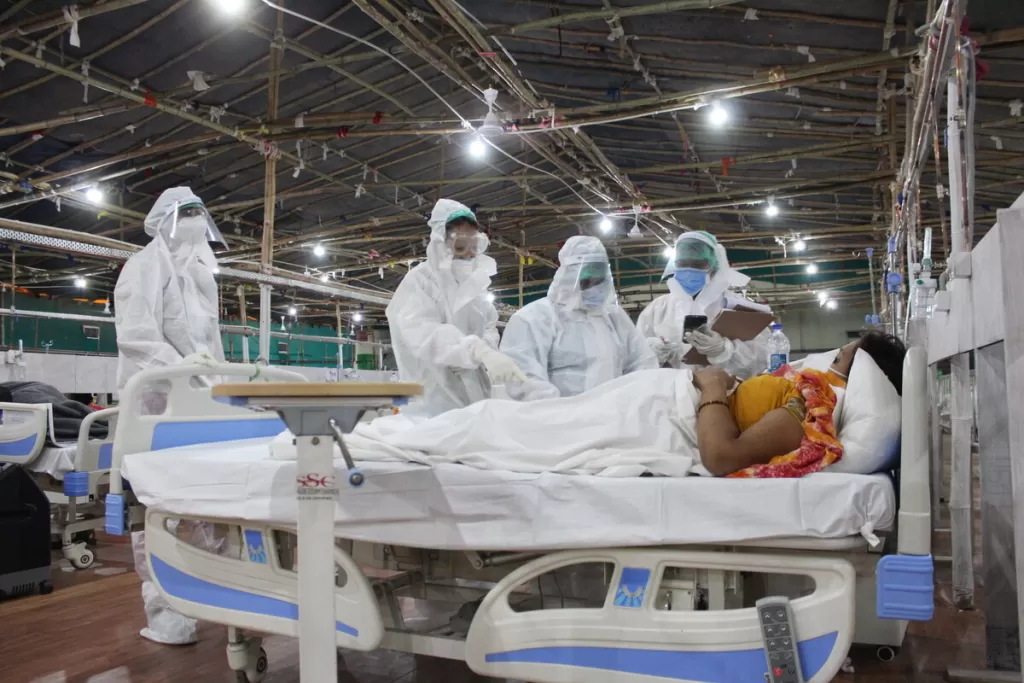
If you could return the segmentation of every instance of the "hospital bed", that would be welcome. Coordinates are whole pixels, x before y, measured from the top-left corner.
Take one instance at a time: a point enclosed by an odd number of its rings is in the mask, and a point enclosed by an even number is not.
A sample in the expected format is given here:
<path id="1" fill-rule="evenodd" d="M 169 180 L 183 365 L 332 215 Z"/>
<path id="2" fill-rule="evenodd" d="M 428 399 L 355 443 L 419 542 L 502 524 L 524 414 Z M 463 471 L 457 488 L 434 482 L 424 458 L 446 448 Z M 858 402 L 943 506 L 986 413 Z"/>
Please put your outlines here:
<path id="1" fill-rule="evenodd" d="M 63 555 L 76 569 L 84 569 L 92 565 L 96 557 L 88 546 L 94 542 L 96 532 L 105 526 L 104 494 L 108 485 L 118 408 L 111 408 L 90 413 L 82 422 L 77 442 L 65 443 L 58 441 L 54 434 L 51 404 L 0 403 L 0 462 L 17 464 L 30 472 L 51 503 L 51 533 L 60 540 Z M 104 439 L 90 439 L 91 426 L 98 422 L 107 423 L 108 437 Z"/>
<path id="2" fill-rule="evenodd" d="M 336 460 L 334 478 L 340 489 L 334 503 L 334 642 L 338 647 L 369 651 L 378 647 L 463 660 L 480 675 L 544 682 L 735 681 L 760 680 L 769 672 L 755 600 L 772 594 L 790 597 L 797 650 L 806 682 L 826 683 L 841 669 L 852 643 L 874 645 L 880 659 L 894 658 L 910 621 L 931 619 L 933 594 L 928 477 L 926 369 L 923 351 L 914 347 L 905 362 L 900 476 L 817 474 L 797 480 L 737 480 L 599 477 L 483 471 L 457 465 L 429 467 L 395 463 L 361 463 L 362 486 L 346 486 L 346 465 Z M 298 635 L 296 462 L 267 459 L 267 440 L 163 450 L 157 446 L 162 419 L 121 420 L 115 439 L 113 475 L 125 475 L 146 507 L 147 555 L 154 581 L 172 606 L 188 616 L 229 626 L 228 663 L 242 681 L 260 681 L 269 665 L 259 639 L 244 632 Z M 171 423 L 203 422 L 212 411 L 241 425 L 258 417 L 195 395 L 188 404 L 173 404 Z M 215 555 L 174 532 L 180 518 L 211 522 L 227 547 Z M 125 533 L 127 527 L 116 500 L 108 509 L 108 531 Z"/>

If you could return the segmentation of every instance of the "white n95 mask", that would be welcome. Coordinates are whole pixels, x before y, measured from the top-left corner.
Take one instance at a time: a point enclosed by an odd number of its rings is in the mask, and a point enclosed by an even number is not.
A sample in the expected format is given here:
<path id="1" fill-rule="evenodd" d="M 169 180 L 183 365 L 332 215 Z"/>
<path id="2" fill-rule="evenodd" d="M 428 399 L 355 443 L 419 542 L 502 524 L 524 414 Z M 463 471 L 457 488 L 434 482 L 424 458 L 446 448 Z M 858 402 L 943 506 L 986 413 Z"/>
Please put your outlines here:
<path id="1" fill-rule="evenodd" d="M 452 261 L 451 267 L 451 271 L 455 279 L 459 284 L 469 278 L 473 271 L 475 265 L 473 259 L 456 259 Z"/>

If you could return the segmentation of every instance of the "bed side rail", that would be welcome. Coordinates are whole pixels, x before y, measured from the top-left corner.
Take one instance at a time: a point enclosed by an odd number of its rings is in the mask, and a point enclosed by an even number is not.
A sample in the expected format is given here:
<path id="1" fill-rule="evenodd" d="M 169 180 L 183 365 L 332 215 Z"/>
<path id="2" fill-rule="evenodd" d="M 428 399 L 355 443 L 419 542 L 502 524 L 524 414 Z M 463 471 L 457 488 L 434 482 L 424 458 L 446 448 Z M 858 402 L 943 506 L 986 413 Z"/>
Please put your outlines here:
<path id="1" fill-rule="evenodd" d="M 109 473 L 112 463 L 113 443 L 119 409 L 114 407 L 92 412 L 84 418 L 80 427 L 72 464 L 72 471 L 65 473 L 63 481 L 64 494 L 70 498 L 94 498 L 99 495 L 99 487 L 109 482 Z M 100 439 L 90 438 L 91 427 L 97 422 L 107 423 L 107 437 Z"/>
<path id="2" fill-rule="evenodd" d="M 929 429 L 928 422 L 929 406 L 926 351 L 917 345 L 907 350 L 903 371 L 900 489 L 900 509 L 898 515 L 898 554 L 880 558 L 876 573 L 876 614 L 881 618 L 911 621 L 926 621 L 931 619 L 934 609 L 934 588 L 933 559 L 931 555 L 931 511 Z"/>
<path id="3" fill-rule="evenodd" d="M 477 674 L 547 683 L 623 680 L 632 674 L 638 680 L 646 676 L 685 681 L 765 681 L 767 662 L 757 608 L 700 611 L 672 611 L 659 604 L 658 597 L 671 582 L 671 570 L 683 568 L 809 576 L 815 583 L 814 593 L 791 600 L 794 634 L 805 680 L 809 683 L 828 683 L 844 663 L 853 637 L 855 602 L 855 569 L 846 559 L 768 554 L 719 553 L 703 551 L 610 549 L 594 551 L 572 551 L 547 555 L 512 572 L 488 593 L 474 616 L 466 642 L 466 662 Z M 508 599 L 513 591 L 549 571 L 586 563 L 607 563 L 615 565 L 602 607 L 514 611 Z"/>
<path id="4" fill-rule="evenodd" d="M 0 402 L 0 463 L 11 463 L 24 466 L 32 463 L 45 447 L 49 431 L 51 404 L 33 404 Z"/>
<path id="5" fill-rule="evenodd" d="M 125 454 L 162 450 L 182 446 L 273 436 L 286 429 L 283 423 L 275 413 L 260 413 L 226 404 L 213 399 L 208 385 L 220 381 L 256 381 L 303 382 L 307 381 L 302 375 L 282 369 L 254 365 L 225 363 L 209 365 L 179 365 L 142 371 L 129 380 L 120 396 L 120 413 L 114 437 L 110 475 L 110 493 L 107 497 L 107 533 L 121 535 L 126 534 L 127 502 L 123 496 L 122 463 Z M 160 415 L 143 414 L 143 402 L 147 391 L 152 391 L 158 383 L 160 393 L 166 394 L 166 407 Z"/>

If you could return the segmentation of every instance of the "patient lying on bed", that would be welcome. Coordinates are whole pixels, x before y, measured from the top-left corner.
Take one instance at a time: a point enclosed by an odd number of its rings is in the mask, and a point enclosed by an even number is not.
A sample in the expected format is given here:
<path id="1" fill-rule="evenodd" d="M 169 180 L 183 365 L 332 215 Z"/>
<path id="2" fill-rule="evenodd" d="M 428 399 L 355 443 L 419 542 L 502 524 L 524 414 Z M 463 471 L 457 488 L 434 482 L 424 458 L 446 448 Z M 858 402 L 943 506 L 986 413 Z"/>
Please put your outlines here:
<path id="1" fill-rule="evenodd" d="M 832 445 L 821 437 L 824 423 L 831 421 L 835 398 L 832 386 L 843 386 L 858 347 L 868 353 L 899 390 L 904 349 L 899 341 L 874 332 L 841 350 L 829 372 L 756 377 L 733 388 L 734 380 L 718 370 L 689 371 L 665 369 L 631 373 L 577 396 L 524 403 L 491 399 L 426 420 L 413 420 L 403 415 L 387 416 L 362 425 L 346 440 L 356 460 L 427 463 L 460 463 L 478 468 L 526 472 L 555 472 L 635 477 L 645 473 L 667 476 L 684 476 L 694 471 L 722 476 L 765 465 L 800 448 L 800 467 L 748 476 L 799 476 L 810 471 L 805 452 L 818 455 L 817 470 L 828 464 L 827 453 L 842 452 L 832 429 Z M 291 459 L 295 456 L 290 434 L 284 433 L 272 446 L 273 458 Z"/>
<path id="2" fill-rule="evenodd" d="M 732 395 L 728 393 L 735 380 L 716 368 L 708 368 L 695 372 L 694 381 L 701 393 L 697 409 L 698 447 L 702 464 L 711 474 L 719 476 L 731 475 L 767 464 L 779 456 L 800 451 L 789 463 L 777 463 L 770 474 L 755 469 L 746 476 L 797 476 L 832 464 L 827 451 L 842 453 L 834 427 L 829 431 L 823 423 L 831 422 L 835 401 L 831 402 L 827 415 L 819 408 L 819 415 L 814 416 L 812 402 L 830 392 L 823 387 L 801 386 L 801 381 L 811 384 L 817 377 L 830 388 L 844 388 L 857 350 L 863 350 L 872 358 L 900 394 L 902 389 L 902 369 L 906 349 L 898 338 L 878 332 L 871 332 L 841 349 L 827 372 L 797 378 L 790 372 L 759 376 L 738 385 Z M 796 463 L 799 457 L 814 457 L 815 446 L 820 446 L 822 461 L 807 469 L 808 462 Z"/>

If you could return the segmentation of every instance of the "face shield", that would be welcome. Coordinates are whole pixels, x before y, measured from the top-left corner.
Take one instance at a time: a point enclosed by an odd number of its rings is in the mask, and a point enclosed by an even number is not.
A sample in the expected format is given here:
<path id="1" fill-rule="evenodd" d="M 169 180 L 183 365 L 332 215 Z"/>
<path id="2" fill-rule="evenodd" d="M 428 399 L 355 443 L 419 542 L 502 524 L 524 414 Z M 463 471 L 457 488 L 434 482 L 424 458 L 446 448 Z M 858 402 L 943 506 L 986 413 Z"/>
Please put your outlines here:
<path id="1" fill-rule="evenodd" d="M 227 247 L 227 244 L 203 203 L 194 201 L 188 201 L 176 202 L 172 215 L 172 224 L 169 237 L 173 241 L 185 244 L 214 243 Z"/>
<path id="2" fill-rule="evenodd" d="M 573 286 L 573 293 L 579 293 L 580 301 L 585 309 L 594 309 L 602 307 L 612 302 L 614 298 L 614 293 L 611 270 L 608 262 L 603 260 L 583 261 L 576 267 L 576 276 Z"/>
<path id="3" fill-rule="evenodd" d="M 468 218 L 456 216 L 446 224 L 446 245 L 453 259 L 458 260 L 469 260 L 485 253 L 489 242 L 486 236 L 480 232 L 475 222 L 471 222 Z"/>

